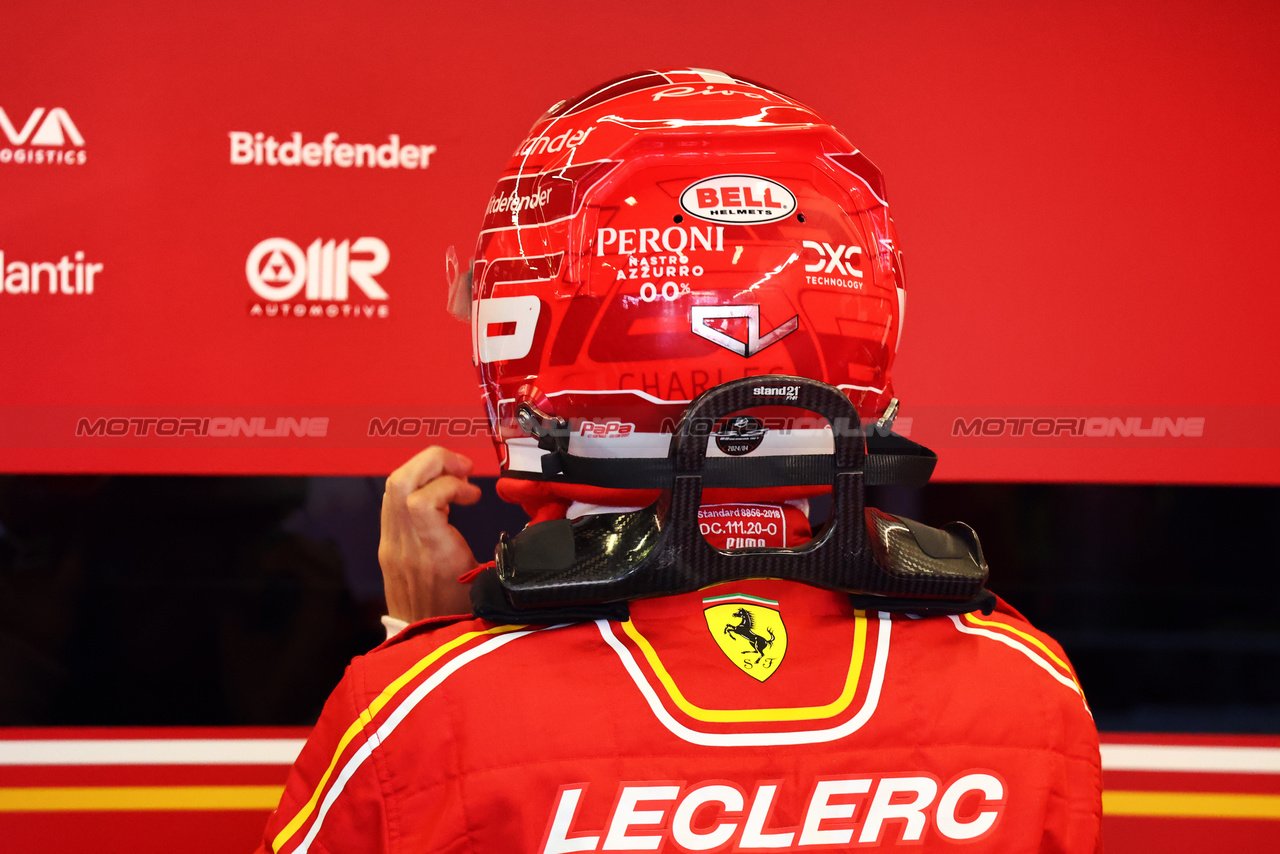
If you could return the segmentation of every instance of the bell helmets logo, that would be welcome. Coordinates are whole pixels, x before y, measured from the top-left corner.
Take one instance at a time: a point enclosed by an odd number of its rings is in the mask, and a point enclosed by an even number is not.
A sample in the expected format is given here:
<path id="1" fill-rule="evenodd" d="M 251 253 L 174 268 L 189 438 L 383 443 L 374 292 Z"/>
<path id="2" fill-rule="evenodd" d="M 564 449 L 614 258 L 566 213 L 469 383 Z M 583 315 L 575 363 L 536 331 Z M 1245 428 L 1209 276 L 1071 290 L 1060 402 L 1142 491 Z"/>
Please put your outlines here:
<path id="1" fill-rule="evenodd" d="M 58 106 L 47 111 L 42 107 L 37 107 L 19 128 L 4 110 L 0 107 L 0 126 L 10 147 L 0 148 L 0 163 L 65 164 L 80 165 L 86 163 L 85 140 L 65 109 Z"/>
<path id="2" fill-rule="evenodd" d="M 755 224 L 771 222 L 787 218 L 795 212 L 797 204 L 795 197 L 786 187 L 776 181 L 759 176 L 731 174 L 715 176 L 697 181 L 683 190 L 679 200 L 682 209 L 693 216 L 706 221 L 730 224 Z"/>
<path id="3" fill-rule="evenodd" d="M 771 346 L 797 330 L 799 326 L 798 315 L 794 316 L 763 336 L 760 335 L 760 306 L 755 304 L 722 306 L 691 306 L 691 332 L 743 357 L 749 357 Z M 747 341 L 742 341 L 722 330 L 707 325 L 707 321 L 745 319 L 747 327 Z"/>
<path id="4" fill-rule="evenodd" d="M 388 266 L 390 255 L 386 242 L 374 237 L 364 236 L 353 241 L 315 240 L 304 250 L 292 241 L 281 237 L 268 238 L 255 245 L 246 259 L 245 272 L 249 286 L 263 302 L 250 304 L 250 316 L 387 317 L 389 295 L 376 279 Z"/>

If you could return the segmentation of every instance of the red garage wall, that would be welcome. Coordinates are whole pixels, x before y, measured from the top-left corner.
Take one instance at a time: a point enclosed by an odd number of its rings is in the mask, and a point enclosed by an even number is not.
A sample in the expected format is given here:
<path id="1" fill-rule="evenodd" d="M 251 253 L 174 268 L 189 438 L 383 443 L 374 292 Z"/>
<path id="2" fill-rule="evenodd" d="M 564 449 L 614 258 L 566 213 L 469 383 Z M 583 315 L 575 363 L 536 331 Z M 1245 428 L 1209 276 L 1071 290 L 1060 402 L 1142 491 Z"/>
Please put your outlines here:
<path id="1" fill-rule="evenodd" d="M 7 286 L 0 290 L 0 471 L 385 473 L 430 436 L 369 437 L 371 418 L 480 416 L 466 327 L 445 316 L 444 250 L 455 244 L 465 260 L 501 164 L 533 119 L 554 101 L 626 71 L 653 66 L 711 66 L 760 80 L 819 107 L 883 168 L 907 257 L 908 313 L 895 383 L 912 436 L 942 453 L 939 478 L 1280 483 L 1274 254 L 1280 174 L 1274 156 L 1280 11 L 1273 4 L 1079 3 L 1065 5 L 826 2 L 785 10 L 773 3 L 645 4 L 260 4 L 235 1 L 209 6 L 6 3 L 0 180 L 0 243 Z M 355 258 L 372 261 L 368 246 L 386 246 L 382 301 L 354 289 L 335 317 L 258 317 L 245 266 L 256 246 L 350 244 Z M 75 435 L 81 419 L 239 418 L 317 419 L 306 437 L 242 438 Z M 287 141 L 383 145 L 382 166 L 237 164 L 236 133 Z M 18 268 L 67 258 L 61 292 L 24 293 Z M 486 439 L 446 435 L 449 443 L 476 452 L 481 474 L 495 472 Z"/>

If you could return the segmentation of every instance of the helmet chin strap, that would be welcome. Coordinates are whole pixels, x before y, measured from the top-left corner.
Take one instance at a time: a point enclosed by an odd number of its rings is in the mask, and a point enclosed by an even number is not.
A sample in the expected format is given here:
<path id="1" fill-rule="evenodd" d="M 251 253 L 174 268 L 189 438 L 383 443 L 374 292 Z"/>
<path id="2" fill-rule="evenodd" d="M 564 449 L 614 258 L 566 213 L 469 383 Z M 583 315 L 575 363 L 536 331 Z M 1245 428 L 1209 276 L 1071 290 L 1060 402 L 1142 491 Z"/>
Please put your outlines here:
<path id="1" fill-rule="evenodd" d="M 492 577 L 472 589 L 478 615 L 492 617 L 508 612 L 515 620 L 533 621 L 539 613 L 563 620 L 563 609 L 605 608 L 611 613 L 626 600 L 685 592 L 721 582 L 763 577 L 787 579 L 852 594 L 867 607 L 886 609 L 897 603 L 914 612 L 988 610 L 993 599 L 983 588 L 988 571 L 975 535 L 964 525 L 939 530 L 863 507 L 865 448 L 864 431 L 853 404 L 835 387 L 802 377 L 768 376 L 729 382 L 706 391 L 690 404 L 672 436 L 667 483 L 655 503 L 638 510 L 532 524 L 515 537 L 501 536 Z M 792 406 L 822 415 L 832 426 L 834 453 L 826 457 L 834 503 L 830 520 L 808 543 L 792 548 L 715 549 L 701 534 L 698 518 L 708 461 L 706 448 L 716 425 L 732 413 L 764 404 Z M 746 473 L 769 458 L 746 459 Z"/>

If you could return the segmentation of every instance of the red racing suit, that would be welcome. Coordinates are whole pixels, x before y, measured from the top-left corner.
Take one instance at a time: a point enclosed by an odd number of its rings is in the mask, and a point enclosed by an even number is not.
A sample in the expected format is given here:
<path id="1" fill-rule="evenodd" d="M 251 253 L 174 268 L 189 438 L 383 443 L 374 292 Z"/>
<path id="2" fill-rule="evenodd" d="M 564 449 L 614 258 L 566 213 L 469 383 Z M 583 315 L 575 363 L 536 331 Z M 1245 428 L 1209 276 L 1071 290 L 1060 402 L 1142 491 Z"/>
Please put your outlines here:
<path id="1" fill-rule="evenodd" d="M 547 626 L 500 625 L 463 617 L 419 622 L 349 666 L 289 777 L 285 793 L 265 832 L 261 852 L 382 852 L 809 851 L 911 844 L 929 851 L 1092 852 L 1100 848 L 1101 778 L 1097 734 L 1078 682 L 1061 648 L 1002 601 L 992 614 L 923 617 L 853 609 L 847 596 L 781 580 L 732 582 L 691 593 L 631 602 L 630 618 Z M 792 508 L 723 505 L 702 510 L 738 518 L 761 511 L 801 529 Z"/>

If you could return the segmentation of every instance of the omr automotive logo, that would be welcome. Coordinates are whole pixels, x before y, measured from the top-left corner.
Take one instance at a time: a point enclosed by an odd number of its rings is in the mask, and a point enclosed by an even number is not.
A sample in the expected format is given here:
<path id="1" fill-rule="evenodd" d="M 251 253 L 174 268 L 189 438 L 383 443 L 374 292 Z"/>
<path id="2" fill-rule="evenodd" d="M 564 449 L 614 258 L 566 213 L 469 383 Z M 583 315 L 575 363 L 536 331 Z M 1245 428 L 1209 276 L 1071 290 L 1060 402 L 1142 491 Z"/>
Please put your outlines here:
<path id="1" fill-rule="evenodd" d="M 259 242 L 248 255 L 245 268 L 248 285 L 261 300 L 249 304 L 250 317 L 357 317 L 382 319 L 389 316 L 388 293 L 376 278 L 386 270 L 391 256 L 386 243 L 376 237 L 364 236 L 353 241 L 315 240 L 304 250 L 287 238 L 273 237 Z"/>
<path id="2" fill-rule="evenodd" d="M 0 149 L 0 163 L 35 164 L 58 164 L 83 165 L 87 158 L 84 138 L 64 108 L 56 107 L 46 111 L 44 107 L 37 107 L 18 128 L 4 109 L 0 107 L 0 124 L 9 146 Z"/>

